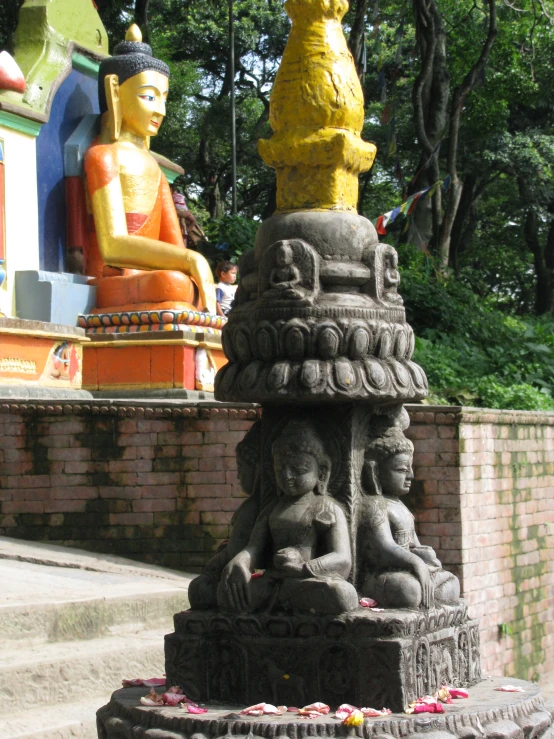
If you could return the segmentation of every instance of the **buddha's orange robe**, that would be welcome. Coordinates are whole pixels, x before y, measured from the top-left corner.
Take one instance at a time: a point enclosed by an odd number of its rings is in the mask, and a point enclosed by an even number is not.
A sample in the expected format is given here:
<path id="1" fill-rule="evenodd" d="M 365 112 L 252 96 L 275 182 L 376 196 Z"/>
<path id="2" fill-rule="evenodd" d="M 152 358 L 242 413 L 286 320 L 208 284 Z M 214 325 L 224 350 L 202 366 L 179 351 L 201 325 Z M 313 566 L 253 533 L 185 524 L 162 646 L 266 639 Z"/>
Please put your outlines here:
<path id="1" fill-rule="evenodd" d="M 97 286 L 96 312 L 122 312 L 127 310 L 176 309 L 192 309 L 198 302 L 198 290 L 190 277 L 179 271 L 159 270 L 148 271 L 116 268 L 105 264 L 99 250 L 92 214 L 89 221 L 89 243 L 85 258 L 85 273 L 93 277 L 89 284 Z M 166 178 L 161 170 L 157 196 L 150 214 L 125 212 L 128 234 L 147 237 L 185 248 L 170 189 Z M 112 145 L 94 144 L 85 154 L 85 171 L 89 197 L 120 175 L 117 153 Z"/>

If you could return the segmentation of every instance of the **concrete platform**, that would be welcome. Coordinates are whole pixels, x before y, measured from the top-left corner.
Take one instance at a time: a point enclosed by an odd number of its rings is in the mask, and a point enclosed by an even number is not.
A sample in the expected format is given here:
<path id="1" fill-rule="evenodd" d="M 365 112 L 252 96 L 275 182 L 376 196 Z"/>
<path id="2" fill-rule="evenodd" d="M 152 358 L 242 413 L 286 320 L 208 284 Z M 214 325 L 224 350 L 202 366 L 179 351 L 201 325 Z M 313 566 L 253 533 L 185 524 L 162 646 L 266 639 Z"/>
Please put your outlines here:
<path id="1" fill-rule="evenodd" d="M 187 589 L 192 576 L 107 555 L 102 555 L 45 544 L 27 542 L 0 537 L 0 718 L 0 739 L 93 739 L 96 735 L 95 712 L 120 685 L 123 678 L 161 676 L 164 672 L 163 636 L 172 630 L 173 613 L 188 608 Z"/>

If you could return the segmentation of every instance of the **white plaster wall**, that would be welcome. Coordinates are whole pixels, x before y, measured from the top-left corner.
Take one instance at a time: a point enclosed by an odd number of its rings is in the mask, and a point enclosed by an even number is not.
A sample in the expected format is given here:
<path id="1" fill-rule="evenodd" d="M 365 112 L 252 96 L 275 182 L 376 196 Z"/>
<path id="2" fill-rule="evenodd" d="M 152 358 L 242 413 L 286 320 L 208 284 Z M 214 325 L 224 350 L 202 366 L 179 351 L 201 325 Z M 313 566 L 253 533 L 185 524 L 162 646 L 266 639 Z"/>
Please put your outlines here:
<path id="1" fill-rule="evenodd" d="M 6 199 L 5 208 L 6 230 L 6 261 L 4 266 L 7 276 L 0 288 L 0 312 L 15 318 L 15 272 L 21 270 L 39 269 L 38 206 L 36 160 L 36 138 L 13 130 L 0 124 L 0 137 L 4 145 L 4 162 Z"/>

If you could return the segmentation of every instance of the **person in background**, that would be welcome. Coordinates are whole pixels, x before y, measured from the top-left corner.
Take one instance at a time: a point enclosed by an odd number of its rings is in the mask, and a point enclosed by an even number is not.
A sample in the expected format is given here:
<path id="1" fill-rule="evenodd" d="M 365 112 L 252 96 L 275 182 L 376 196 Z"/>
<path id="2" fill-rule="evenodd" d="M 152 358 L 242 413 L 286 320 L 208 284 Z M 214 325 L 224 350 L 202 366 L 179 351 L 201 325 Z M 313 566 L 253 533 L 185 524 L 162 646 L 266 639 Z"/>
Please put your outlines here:
<path id="1" fill-rule="evenodd" d="M 175 185 L 170 185 L 171 189 L 172 197 L 178 217 L 182 235 L 185 245 L 189 248 L 194 248 L 199 240 L 205 239 L 204 233 L 198 224 L 193 214 L 188 208 L 184 195 L 178 189 Z"/>
<path id="2" fill-rule="evenodd" d="M 216 303 L 217 315 L 226 316 L 230 311 L 235 295 L 238 286 L 235 284 L 237 279 L 237 266 L 229 261 L 223 261 L 216 266 L 215 273 L 218 280 L 216 287 Z"/>

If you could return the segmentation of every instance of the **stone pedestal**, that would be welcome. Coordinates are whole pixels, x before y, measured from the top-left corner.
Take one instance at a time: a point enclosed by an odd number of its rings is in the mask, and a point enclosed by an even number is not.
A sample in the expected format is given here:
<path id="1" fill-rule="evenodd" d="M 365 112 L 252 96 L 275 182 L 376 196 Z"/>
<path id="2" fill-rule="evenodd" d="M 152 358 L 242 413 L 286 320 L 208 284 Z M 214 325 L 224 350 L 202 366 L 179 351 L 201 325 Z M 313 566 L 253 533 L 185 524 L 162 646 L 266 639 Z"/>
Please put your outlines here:
<path id="1" fill-rule="evenodd" d="M 55 393 L 62 391 L 69 397 L 72 392 L 80 391 L 82 386 L 83 347 L 89 340 L 82 329 L 44 322 L 0 317 L 0 392 L 15 388 L 41 389 L 47 388 Z"/>
<path id="2" fill-rule="evenodd" d="M 85 329 L 91 341 L 87 346 L 84 357 L 83 385 L 88 391 L 158 390 L 183 390 L 213 392 L 215 372 L 227 363 L 221 344 L 221 327 L 226 322 L 224 318 L 194 311 L 159 310 L 100 314 L 84 314 L 79 316 L 79 326 Z"/>
<path id="3" fill-rule="evenodd" d="M 117 690 L 112 696 L 110 703 L 96 713 L 99 739 L 218 739 L 224 737 L 248 737 L 259 739 L 322 737 L 349 737 L 395 739 L 421 739 L 422 735 L 432 739 L 553 739 L 552 718 L 546 706 L 538 685 L 510 678 L 509 682 L 523 687 L 524 693 L 504 693 L 493 690 L 508 681 L 504 677 L 485 680 L 470 690 L 470 697 L 445 706 L 445 712 L 441 715 L 422 714 L 418 715 L 394 714 L 385 719 L 367 719 L 359 727 L 347 727 L 331 715 L 315 719 L 303 720 L 290 713 L 275 717 L 251 717 L 239 715 L 240 706 L 227 703 L 208 704 L 208 713 L 201 715 L 192 715 L 179 708 L 150 708 L 140 705 L 140 697 L 147 694 L 149 688 L 133 688 Z M 367 665 L 368 674 L 372 665 Z"/>
<path id="4" fill-rule="evenodd" d="M 426 612 L 400 610 L 375 613 L 364 608 L 338 617 L 317 617 L 312 615 L 258 614 L 233 615 L 216 612 L 184 612 L 175 616 L 175 633 L 166 636 L 166 668 L 168 685 L 180 685 L 187 696 L 199 701 L 216 701 L 250 705 L 265 701 L 278 705 L 303 705 L 318 700 L 333 706 L 346 702 L 359 706 L 387 707 L 398 712 L 422 695 L 435 692 L 442 684 L 473 685 L 480 680 L 478 622 L 468 620 L 465 604 L 461 601 L 459 606 L 446 606 Z"/>

